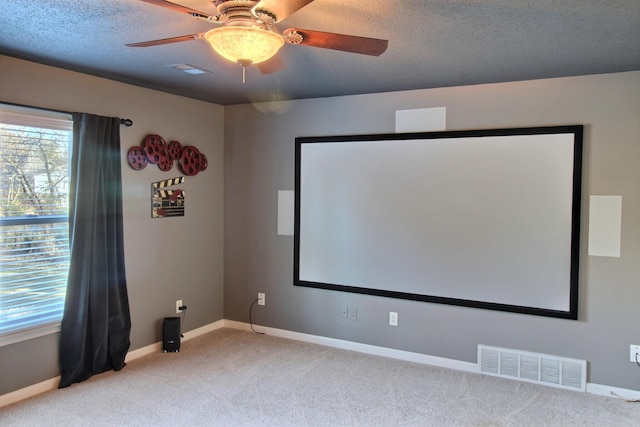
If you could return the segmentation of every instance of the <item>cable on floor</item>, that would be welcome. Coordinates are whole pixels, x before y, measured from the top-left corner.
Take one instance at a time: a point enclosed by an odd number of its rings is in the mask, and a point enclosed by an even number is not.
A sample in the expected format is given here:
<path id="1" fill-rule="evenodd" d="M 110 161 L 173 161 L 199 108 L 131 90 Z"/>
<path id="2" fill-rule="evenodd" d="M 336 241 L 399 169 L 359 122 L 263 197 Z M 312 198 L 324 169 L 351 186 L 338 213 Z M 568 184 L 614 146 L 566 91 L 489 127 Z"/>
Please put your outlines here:
<path id="1" fill-rule="evenodd" d="M 185 308 L 183 309 L 182 309 L 180 313 L 182 318 L 181 317 L 180 328 L 180 337 L 183 338 L 184 338 L 183 331 L 183 327 L 186 317 L 186 306 L 182 306 Z"/>
<path id="2" fill-rule="evenodd" d="M 249 316 L 250 326 L 252 331 L 257 334 L 264 334 L 264 332 L 259 332 L 255 330 L 253 326 L 252 316 L 252 312 L 253 306 L 260 300 L 256 299 L 255 299 L 251 305 L 249 309 Z"/>

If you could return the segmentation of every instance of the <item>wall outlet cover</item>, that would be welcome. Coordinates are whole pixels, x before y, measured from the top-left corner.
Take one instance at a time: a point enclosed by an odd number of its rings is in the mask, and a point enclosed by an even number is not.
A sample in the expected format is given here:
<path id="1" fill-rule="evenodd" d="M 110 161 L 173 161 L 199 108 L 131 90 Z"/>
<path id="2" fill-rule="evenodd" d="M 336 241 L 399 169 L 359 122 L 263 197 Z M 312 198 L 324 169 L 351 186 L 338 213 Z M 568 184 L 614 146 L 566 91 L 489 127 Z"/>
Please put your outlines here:
<path id="1" fill-rule="evenodd" d="M 340 313 L 340 317 L 343 319 L 347 319 L 348 317 L 348 307 L 346 306 L 342 306 L 341 309 Z"/>
<path id="2" fill-rule="evenodd" d="M 398 313 L 396 312 L 389 312 L 389 325 L 394 326 L 398 326 Z"/>

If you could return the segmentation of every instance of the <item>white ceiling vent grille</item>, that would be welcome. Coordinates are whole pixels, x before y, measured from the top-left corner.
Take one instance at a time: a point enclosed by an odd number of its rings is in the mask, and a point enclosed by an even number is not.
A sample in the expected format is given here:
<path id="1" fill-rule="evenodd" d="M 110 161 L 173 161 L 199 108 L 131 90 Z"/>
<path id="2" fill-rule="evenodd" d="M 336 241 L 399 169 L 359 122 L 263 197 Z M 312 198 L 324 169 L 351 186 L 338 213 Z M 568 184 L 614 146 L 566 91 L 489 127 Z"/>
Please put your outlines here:
<path id="1" fill-rule="evenodd" d="M 480 372 L 491 375 L 572 390 L 586 391 L 586 361 L 536 353 L 479 345 L 478 350 L 478 361 Z"/>

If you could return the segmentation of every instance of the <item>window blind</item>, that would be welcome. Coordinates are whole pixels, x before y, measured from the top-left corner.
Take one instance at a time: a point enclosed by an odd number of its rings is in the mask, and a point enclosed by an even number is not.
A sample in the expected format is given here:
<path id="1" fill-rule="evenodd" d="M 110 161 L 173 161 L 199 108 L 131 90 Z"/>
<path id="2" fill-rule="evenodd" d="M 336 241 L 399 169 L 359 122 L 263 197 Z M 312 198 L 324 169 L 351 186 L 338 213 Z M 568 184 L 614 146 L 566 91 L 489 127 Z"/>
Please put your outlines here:
<path id="1" fill-rule="evenodd" d="M 59 324 L 63 311 L 69 261 L 68 215 L 68 185 L 69 156 L 72 134 L 72 121 L 68 114 L 52 113 L 18 107 L 0 105 L 0 155 L 2 162 L 0 189 L 0 344 L 6 344 L 50 332 L 52 327 Z"/>

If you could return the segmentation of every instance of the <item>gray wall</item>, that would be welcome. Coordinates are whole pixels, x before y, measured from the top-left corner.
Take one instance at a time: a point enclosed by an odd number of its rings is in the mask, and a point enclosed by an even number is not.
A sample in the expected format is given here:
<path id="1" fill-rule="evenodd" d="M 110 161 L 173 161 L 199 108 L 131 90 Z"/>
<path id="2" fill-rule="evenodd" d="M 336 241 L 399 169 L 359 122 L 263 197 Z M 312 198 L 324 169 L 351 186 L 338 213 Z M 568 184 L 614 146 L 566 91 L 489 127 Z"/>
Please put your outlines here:
<path id="1" fill-rule="evenodd" d="M 161 317 L 173 315 L 175 299 L 182 299 L 189 306 L 185 330 L 191 330 L 222 318 L 248 322 L 248 308 L 258 292 L 267 292 L 267 306 L 254 309 L 256 324 L 474 362 L 478 342 L 589 360 L 590 382 L 638 390 L 640 370 L 628 361 L 629 343 L 640 344 L 637 330 L 640 268 L 640 154 L 638 113 L 640 109 L 640 72 L 288 102 L 265 105 L 223 107 L 1 56 L 0 100 L 64 110 L 79 110 L 134 119 L 135 126 L 122 131 L 123 154 L 150 132 L 197 146 L 209 156 L 209 170 L 185 182 L 187 217 L 150 220 L 149 183 L 177 175 L 148 168 L 141 172 L 123 165 L 127 276 L 132 316 L 132 351 L 158 341 Z M 579 322 L 302 288 L 292 287 L 293 238 L 276 234 L 277 190 L 293 190 L 294 137 L 317 135 L 394 132 L 394 110 L 446 105 L 448 129 L 473 129 L 582 123 L 586 125 L 580 311 Z M 55 334 L 0 348 L 0 395 L 57 376 L 57 338 Z M 622 258 L 587 257 L 588 194 L 621 194 L 623 198 Z M 359 308 L 356 322 L 339 318 L 342 305 Z M 399 327 L 388 327 L 388 311 L 399 312 Z"/>
<path id="2" fill-rule="evenodd" d="M 0 55 L 0 101 L 71 111 L 82 111 L 111 116 L 127 117 L 134 121 L 134 127 L 121 129 L 124 193 L 123 197 L 126 269 L 132 320 L 131 351 L 159 341 L 162 317 L 175 316 L 175 301 L 180 298 L 189 308 L 183 330 L 188 331 L 221 319 L 223 315 L 223 107 L 215 105 L 6 57 Z M 130 147 L 140 144 L 148 133 L 156 133 L 168 140 L 175 139 L 186 145 L 195 145 L 208 156 L 208 169 L 184 182 L 186 210 L 184 218 L 151 219 L 150 183 L 183 175 L 176 166 L 169 172 L 162 172 L 153 164 L 141 171 L 135 171 L 126 163 L 126 154 Z M 58 333 L 0 348 L 0 395 L 58 376 Z"/>
<path id="3" fill-rule="evenodd" d="M 476 361 L 477 344 L 484 344 L 583 359 L 589 362 L 589 383 L 640 390 L 640 369 L 629 361 L 629 344 L 638 344 L 640 253 L 640 119 L 640 72 L 568 78 L 285 102 L 255 106 L 244 105 L 225 107 L 225 246 L 225 319 L 248 321 L 248 309 L 258 292 L 266 292 L 266 307 L 254 307 L 254 322 L 261 325 L 472 362 Z M 447 107 L 447 130 L 585 124 L 579 320 L 574 321 L 393 299 L 292 286 L 293 237 L 277 235 L 277 190 L 294 190 L 294 138 L 308 136 L 395 132 L 395 110 L 440 106 Z M 620 259 L 587 256 L 588 195 L 623 195 L 622 242 Z M 358 320 L 352 321 L 340 318 L 340 306 L 358 307 Z M 399 327 L 388 326 L 388 311 L 399 312 Z"/>

